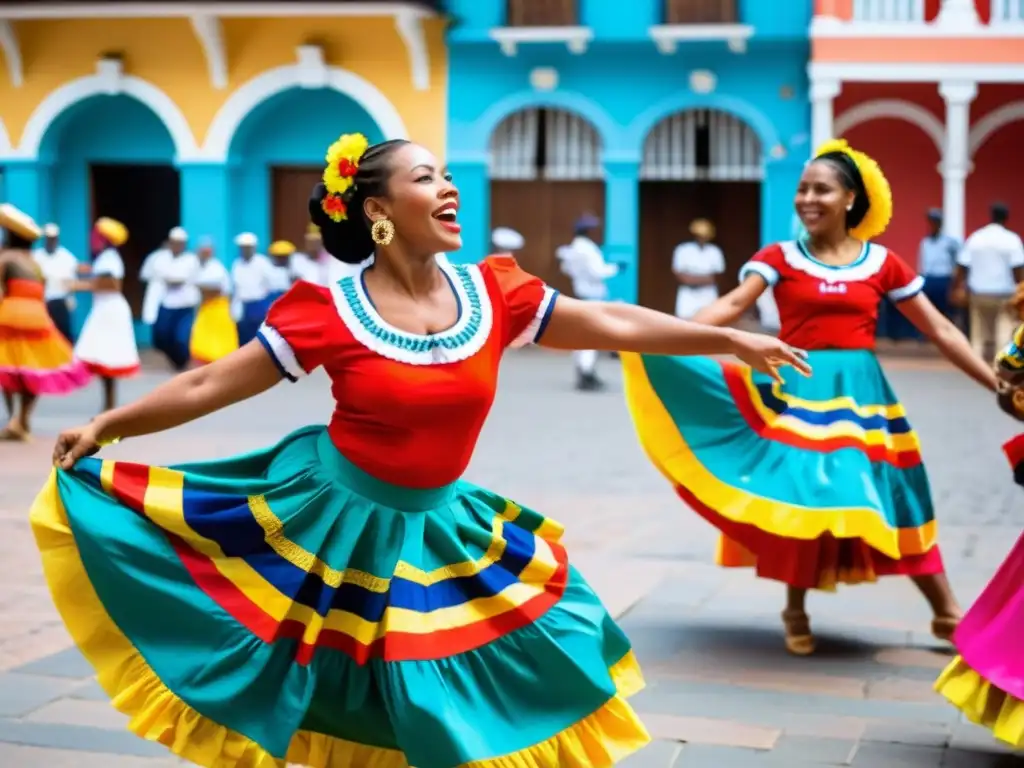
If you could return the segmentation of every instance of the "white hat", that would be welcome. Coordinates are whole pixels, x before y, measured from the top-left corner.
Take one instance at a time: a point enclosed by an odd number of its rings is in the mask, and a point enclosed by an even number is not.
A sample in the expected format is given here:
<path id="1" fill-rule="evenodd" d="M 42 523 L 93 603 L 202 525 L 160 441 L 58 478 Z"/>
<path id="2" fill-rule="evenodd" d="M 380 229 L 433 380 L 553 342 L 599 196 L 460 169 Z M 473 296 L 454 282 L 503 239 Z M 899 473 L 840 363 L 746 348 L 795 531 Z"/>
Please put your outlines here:
<path id="1" fill-rule="evenodd" d="M 504 227 L 499 227 L 493 230 L 491 239 L 494 247 L 504 251 L 516 251 L 522 249 L 525 243 L 523 236 L 518 232 L 510 228 Z"/>
<path id="2" fill-rule="evenodd" d="M 256 235 L 250 232 L 245 232 L 236 236 L 234 243 L 237 246 L 241 247 L 248 246 L 255 247 L 259 241 Z"/>
<path id="3" fill-rule="evenodd" d="M 43 231 L 43 235 L 48 238 L 54 238 L 58 237 L 60 233 L 60 229 L 58 225 L 54 223 L 49 223 L 44 226 Z"/>
<path id="4" fill-rule="evenodd" d="M 170 230 L 168 236 L 168 240 L 180 243 L 184 243 L 188 241 L 188 236 L 186 230 L 179 226 L 177 226 Z"/>

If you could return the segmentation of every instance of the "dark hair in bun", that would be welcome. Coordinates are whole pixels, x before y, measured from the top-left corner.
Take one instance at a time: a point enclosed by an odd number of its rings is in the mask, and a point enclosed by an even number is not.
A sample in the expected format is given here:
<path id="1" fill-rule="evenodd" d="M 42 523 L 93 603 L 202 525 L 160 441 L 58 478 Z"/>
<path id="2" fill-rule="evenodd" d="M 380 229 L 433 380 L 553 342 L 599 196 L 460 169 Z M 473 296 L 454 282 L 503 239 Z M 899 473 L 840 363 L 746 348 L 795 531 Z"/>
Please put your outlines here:
<path id="1" fill-rule="evenodd" d="M 815 158 L 814 162 L 824 162 L 834 169 L 840 182 L 845 189 L 854 192 L 855 197 L 851 208 L 846 215 L 846 223 L 847 229 L 854 229 L 863 221 L 870 208 L 870 201 L 863 178 L 857 165 L 845 152 L 833 151 L 822 154 Z"/>
<path id="2" fill-rule="evenodd" d="M 373 253 L 375 245 L 370 234 L 370 226 L 363 212 L 363 204 L 367 198 L 385 195 L 392 171 L 389 158 L 398 149 L 411 143 L 403 138 L 383 142 L 369 147 L 361 157 L 354 179 L 355 185 L 351 196 L 347 201 L 349 216 L 340 222 L 335 222 L 325 212 L 322 205 L 328 191 L 322 182 L 315 185 L 308 203 L 308 208 L 312 222 L 319 227 L 324 248 L 335 258 L 345 263 L 358 264 Z"/>

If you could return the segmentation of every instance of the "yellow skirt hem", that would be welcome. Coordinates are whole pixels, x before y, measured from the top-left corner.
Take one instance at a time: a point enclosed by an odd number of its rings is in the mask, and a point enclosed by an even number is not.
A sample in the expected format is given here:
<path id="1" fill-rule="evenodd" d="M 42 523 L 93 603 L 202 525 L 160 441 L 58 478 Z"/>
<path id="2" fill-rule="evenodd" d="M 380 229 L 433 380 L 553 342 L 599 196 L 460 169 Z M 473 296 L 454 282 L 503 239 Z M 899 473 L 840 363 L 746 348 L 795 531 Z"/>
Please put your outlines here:
<path id="1" fill-rule="evenodd" d="M 397 750 L 365 745 L 303 730 L 294 735 L 285 760 L 275 756 L 247 737 L 200 715 L 168 689 L 108 614 L 88 578 L 57 490 L 55 470 L 31 507 L 30 519 L 42 557 L 44 573 L 55 603 L 73 640 L 97 672 L 97 679 L 116 709 L 130 718 L 127 730 L 142 738 L 164 745 L 173 753 L 204 768 L 284 768 L 290 764 L 319 768 L 410 768 L 403 752 Z M 631 651 L 609 670 L 617 693 L 597 711 L 549 739 L 512 754 L 465 763 L 457 768 L 608 768 L 649 743 L 650 735 L 625 699 L 644 688 L 642 673 Z"/>
<path id="2" fill-rule="evenodd" d="M 935 690 L 943 696 L 972 722 L 990 730 L 996 738 L 1018 749 L 1024 749 L 1024 702 L 1016 698 L 995 686 L 970 667 L 961 656 L 957 656 L 946 668 L 935 683 Z"/>

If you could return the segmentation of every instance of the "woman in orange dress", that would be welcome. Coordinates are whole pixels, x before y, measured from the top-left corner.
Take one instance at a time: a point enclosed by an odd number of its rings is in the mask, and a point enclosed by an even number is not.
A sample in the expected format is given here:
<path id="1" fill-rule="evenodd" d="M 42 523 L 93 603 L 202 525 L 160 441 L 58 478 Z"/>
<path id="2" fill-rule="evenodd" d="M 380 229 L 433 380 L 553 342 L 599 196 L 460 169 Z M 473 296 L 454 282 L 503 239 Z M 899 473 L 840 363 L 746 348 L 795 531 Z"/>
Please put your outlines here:
<path id="1" fill-rule="evenodd" d="M 48 314 L 44 298 L 44 283 L 42 275 L 30 254 L 30 246 L 41 234 L 39 227 L 30 217 L 8 203 L 0 206 L 0 229 L 3 233 L 3 247 L 0 251 L 0 384 L 10 417 L 9 423 L 0 431 L 0 440 L 26 441 L 30 433 L 30 417 L 40 394 L 66 394 L 79 388 L 89 381 L 90 375 L 82 364 L 74 360 L 71 345 L 58 330 Z"/>

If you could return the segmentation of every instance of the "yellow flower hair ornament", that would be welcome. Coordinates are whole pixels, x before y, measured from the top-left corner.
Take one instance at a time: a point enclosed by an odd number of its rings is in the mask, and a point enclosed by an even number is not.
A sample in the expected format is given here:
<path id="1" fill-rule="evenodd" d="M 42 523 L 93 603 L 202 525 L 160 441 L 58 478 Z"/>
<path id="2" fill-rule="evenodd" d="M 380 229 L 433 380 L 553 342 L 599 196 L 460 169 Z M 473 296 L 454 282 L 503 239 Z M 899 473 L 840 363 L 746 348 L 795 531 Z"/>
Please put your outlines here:
<path id="1" fill-rule="evenodd" d="M 850 230 L 850 234 L 859 240 L 868 241 L 880 236 L 887 228 L 893 215 L 893 199 L 890 185 L 877 162 L 866 154 L 854 149 L 843 139 L 834 139 L 824 143 L 816 152 L 815 159 L 830 153 L 842 153 L 852 161 L 860 174 L 869 204 L 865 217 L 858 225 Z"/>
<path id="2" fill-rule="evenodd" d="M 326 164 L 322 179 L 327 192 L 321 204 L 322 209 L 332 221 L 339 222 L 348 219 L 348 204 L 355 189 L 355 179 L 361 159 L 370 144 L 362 133 L 344 134 L 328 148 L 325 158 Z"/>

